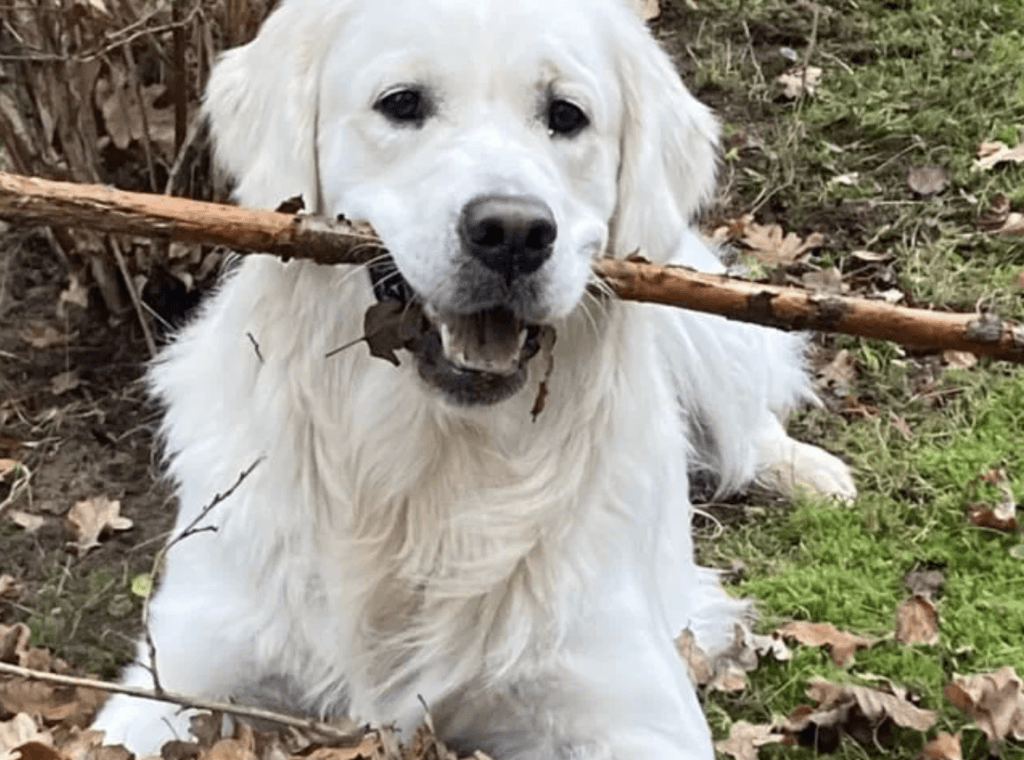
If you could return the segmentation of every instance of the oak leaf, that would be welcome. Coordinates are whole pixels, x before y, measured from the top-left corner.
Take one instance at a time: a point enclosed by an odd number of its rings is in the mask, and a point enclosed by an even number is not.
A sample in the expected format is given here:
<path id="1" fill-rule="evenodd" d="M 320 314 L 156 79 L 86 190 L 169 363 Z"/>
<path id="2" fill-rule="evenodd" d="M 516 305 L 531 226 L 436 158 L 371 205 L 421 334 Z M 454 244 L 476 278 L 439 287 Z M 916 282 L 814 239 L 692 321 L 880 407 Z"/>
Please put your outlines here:
<path id="1" fill-rule="evenodd" d="M 739 760 L 756 760 L 758 753 L 758 748 L 766 744 L 780 742 L 785 737 L 780 733 L 776 732 L 772 725 L 757 725 L 740 720 L 733 724 L 728 738 L 715 743 L 715 749 L 722 753 L 730 755 Z"/>
<path id="2" fill-rule="evenodd" d="M 825 646 L 829 651 L 835 666 L 843 667 L 852 662 L 855 652 L 859 649 L 869 647 L 875 644 L 877 640 L 861 636 L 837 629 L 831 623 L 817 623 L 802 621 L 790 621 L 781 626 L 775 633 L 785 638 L 793 639 L 802 644 L 814 646 Z"/>
<path id="3" fill-rule="evenodd" d="M 938 640 L 937 626 L 938 622 L 937 611 L 935 603 L 923 595 L 914 594 L 903 602 L 899 607 L 896 614 L 897 620 L 895 632 L 895 639 L 901 643 L 916 644 L 935 644 Z"/>
<path id="4" fill-rule="evenodd" d="M 944 732 L 938 732 L 935 738 L 926 744 L 919 755 L 917 760 L 962 760 L 961 744 L 959 734 L 951 734 Z"/>
<path id="5" fill-rule="evenodd" d="M 988 738 L 992 755 L 998 755 L 1001 742 L 1008 737 L 1024 741 L 1024 693 L 1021 680 L 1012 667 L 1005 667 L 993 672 L 967 677 L 954 679 L 945 685 L 945 694 L 948 700 L 967 713 L 978 725 Z"/>
<path id="6" fill-rule="evenodd" d="M 68 512 L 66 519 L 76 532 L 75 546 L 80 557 L 91 549 L 100 545 L 99 538 L 105 533 L 112 531 L 121 531 L 130 529 L 134 524 L 131 520 L 120 515 L 121 501 L 110 499 L 104 496 L 96 496 L 76 503 Z"/>

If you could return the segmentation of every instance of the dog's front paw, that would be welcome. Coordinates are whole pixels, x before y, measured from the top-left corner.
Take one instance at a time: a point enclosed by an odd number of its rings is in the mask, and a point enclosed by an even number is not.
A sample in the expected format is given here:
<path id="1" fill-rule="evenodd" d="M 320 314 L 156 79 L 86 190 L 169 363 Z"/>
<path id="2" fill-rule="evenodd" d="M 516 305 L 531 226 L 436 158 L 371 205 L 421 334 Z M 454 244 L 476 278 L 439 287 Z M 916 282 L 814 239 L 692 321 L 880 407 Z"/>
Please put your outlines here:
<path id="1" fill-rule="evenodd" d="M 783 439 L 776 439 L 762 448 L 762 456 L 756 482 L 761 486 L 777 493 L 792 496 L 802 493 L 813 495 L 832 496 L 844 502 L 852 502 L 856 496 L 856 487 L 850 469 L 842 460 L 818 447 L 797 441 L 787 436 Z"/>

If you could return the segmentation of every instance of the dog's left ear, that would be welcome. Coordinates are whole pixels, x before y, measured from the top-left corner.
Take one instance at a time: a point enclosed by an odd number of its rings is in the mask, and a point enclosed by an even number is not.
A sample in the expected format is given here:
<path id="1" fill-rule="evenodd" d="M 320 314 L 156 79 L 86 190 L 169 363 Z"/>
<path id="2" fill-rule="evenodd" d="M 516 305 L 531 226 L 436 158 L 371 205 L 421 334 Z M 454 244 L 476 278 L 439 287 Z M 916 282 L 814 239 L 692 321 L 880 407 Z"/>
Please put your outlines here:
<path id="1" fill-rule="evenodd" d="M 342 37 L 338 30 L 351 4 L 346 0 L 335 0 L 326 11 L 316 3 L 290 0 L 271 14 L 253 41 L 223 54 L 211 74 L 202 108 L 209 123 L 217 161 L 235 180 L 235 201 L 248 205 L 275 208 L 284 200 L 301 194 L 307 211 L 317 211 L 319 186 L 316 137 L 317 139 L 320 66 L 329 41 Z"/>
<path id="2" fill-rule="evenodd" d="M 640 248 L 651 260 L 666 261 L 676 250 L 683 230 L 714 189 L 717 158 L 718 124 L 711 111 L 689 93 L 668 56 L 653 39 L 643 24 L 635 16 L 621 24 L 617 34 L 619 83 L 623 97 L 623 122 L 621 134 L 618 204 L 613 231 L 614 256 L 625 256 Z"/>

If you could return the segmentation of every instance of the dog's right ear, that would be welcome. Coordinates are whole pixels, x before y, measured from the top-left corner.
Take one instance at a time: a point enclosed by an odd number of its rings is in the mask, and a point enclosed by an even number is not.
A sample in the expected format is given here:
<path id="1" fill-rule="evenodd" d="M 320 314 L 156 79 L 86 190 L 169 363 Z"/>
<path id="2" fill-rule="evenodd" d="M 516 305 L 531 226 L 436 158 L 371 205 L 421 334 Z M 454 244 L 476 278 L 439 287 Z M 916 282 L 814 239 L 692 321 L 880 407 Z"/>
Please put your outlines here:
<path id="1" fill-rule="evenodd" d="M 316 147 L 320 68 L 329 40 L 337 39 L 335 30 L 350 3 L 334 0 L 330 9 L 319 3 L 286 0 L 266 21 L 254 41 L 224 53 L 211 73 L 202 110 L 209 123 L 216 160 L 235 181 L 234 198 L 239 204 L 275 208 L 284 200 L 301 194 L 307 211 L 315 211 L 319 192 Z"/>

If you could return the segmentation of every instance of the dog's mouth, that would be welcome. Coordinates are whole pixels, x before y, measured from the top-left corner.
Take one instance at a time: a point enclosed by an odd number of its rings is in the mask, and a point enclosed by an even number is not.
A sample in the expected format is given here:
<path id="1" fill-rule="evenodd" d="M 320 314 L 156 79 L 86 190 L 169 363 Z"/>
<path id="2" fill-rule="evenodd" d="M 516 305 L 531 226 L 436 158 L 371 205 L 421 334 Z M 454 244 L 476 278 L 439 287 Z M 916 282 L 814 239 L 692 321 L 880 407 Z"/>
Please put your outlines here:
<path id="1" fill-rule="evenodd" d="M 512 396 L 522 388 L 527 378 L 527 364 L 540 350 L 541 326 L 521 320 L 509 307 L 497 306 L 466 314 L 442 311 L 427 305 L 419 308 L 423 318 L 417 336 L 403 344 L 415 355 L 419 375 L 452 402 L 461 405 L 482 405 L 498 403 Z M 401 275 L 393 261 L 385 260 L 369 267 L 375 295 L 379 303 L 396 302 L 404 309 L 415 309 L 418 302 L 415 291 Z"/>

